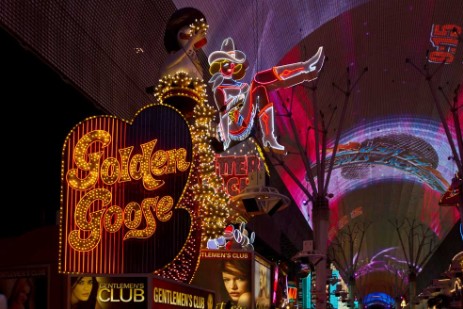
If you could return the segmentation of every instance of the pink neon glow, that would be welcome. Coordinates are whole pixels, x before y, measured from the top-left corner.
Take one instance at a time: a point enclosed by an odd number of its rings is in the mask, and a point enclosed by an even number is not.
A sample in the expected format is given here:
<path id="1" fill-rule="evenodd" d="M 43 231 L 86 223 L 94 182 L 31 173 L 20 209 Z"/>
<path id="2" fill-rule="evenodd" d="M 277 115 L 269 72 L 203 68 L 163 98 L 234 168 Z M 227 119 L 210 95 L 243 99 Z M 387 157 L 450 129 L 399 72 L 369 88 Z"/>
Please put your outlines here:
<path id="1" fill-rule="evenodd" d="M 279 270 L 279 268 L 277 264 L 274 269 L 274 273 L 273 290 L 272 303 L 275 304 L 276 302 L 276 294 L 278 286 Z"/>

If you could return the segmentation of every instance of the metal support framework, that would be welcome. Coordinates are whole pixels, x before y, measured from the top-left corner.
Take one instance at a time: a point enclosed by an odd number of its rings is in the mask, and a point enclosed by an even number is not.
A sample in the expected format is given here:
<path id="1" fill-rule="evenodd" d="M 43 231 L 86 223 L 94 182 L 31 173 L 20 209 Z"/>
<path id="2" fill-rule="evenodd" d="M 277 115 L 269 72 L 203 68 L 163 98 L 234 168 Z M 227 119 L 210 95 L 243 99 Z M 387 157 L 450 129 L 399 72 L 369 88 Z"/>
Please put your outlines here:
<path id="1" fill-rule="evenodd" d="M 354 301 L 357 293 L 356 288 L 356 274 L 359 264 L 359 257 L 366 231 L 371 224 L 371 223 L 364 222 L 361 224 L 357 224 L 357 223 L 349 225 L 335 237 L 331 243 L 329 253 L 329 257 L 333 262 L 343 278 L 344 278 L 348 285 L 349 291 L 349 303 L 352 309 L 354 306 Z"/>
<path id="2" fill-rule="evenodd" d="M 463 107 L 463 103 L 458 107 L 458 98 L 463 99 L 463 92 L 460 88 L 460 84 L 457 85 L 454 91 L 453 104 L 448 98 L 441 86 L 436 88 L 440 91 L 449 107 L 449 111 L 451 112 L 454 126 L 456 133 L 456 142 L 454 141 L 449 128 L 449 125 L 446 120 L 442 106 L 437 97 L 435 86 L 433 84 L 433 78 L 436 72 L 445 65 L 445 61 L 441 63 L 439 67 L 434 72 L 430 72 L 428 64 L 425 65 L 423 71 L 408 59 L 405 62 L 411 64 L 425 79 L 428 85 L 434 102 L 451 149 L 452 153 L 451 159 L 454 161 L 457 167 L 458 175 L 456 178 L 463 179 L 463 145 L 462 130 L 458 115 L 458 110 Z M 458 191 L 459 189 L 459 201 L 457 205 L 460 215 L 460 223 L 463 227 L 463 182 L 460 180 Z M 461 37 L 458 38 L 461 42 Z"/>
<path id="3" fill-rule="evenodd" d="M 421 223 L 418 223 L 415 218 L 411 220 L 406 218 L 401 221 L 400 223 L 398 219 L 389 222 L 395 227 L 400 243 L 405 260 L 408 267 L 409 291 L 409 300 L 410 308 L 415 308 L 416 288 L 416 279 L 418 274 L 421 270 L 423 265 L 427 262 L 434 252 L 436 248 L 437 238 L 434 232 Z"/>
<path id="4" fill-rule="evenodd" d="M 308 147 L 304 148 L 297 134 L 297 127 L 292 116 L 292 112 L 288 106 L 283 105 L 286 114 L 280 115 L 279 116 L 287 117 L 298 151 L 306 171 L 306 179 L 302 180 L 298 179 L 284 159 L 275 153 L 271 153 L 272 162 L 276 162 L 275 166 L 280 166 L 300 188 L 312 203 L 312 215 L 314 227 L 314 236 L 316 250 L 325 258 L 315 266 L 316 278 L 316 285 L 319 290 L 316 305 L 317 309 L 324 309 L 327 305 L 327 296 L 325 291 L 327 276 L 327 267 L 326 263 L 328 239 L 327 238 L 329 226 L 329 212 L 328 187 L 342 130 L 350 95 L 360 79 L 368 69 L 364 68 L 361 75 L 356 81 L 352 83 L 349 77 L 347 81 L 347 89 L 343 90 L 333 83 L 333 86 L 343 92 L 344 98 L 337 128 L 335 128 L 336 133 L 333 150 L 329 161 L 327 157 L 327 146 L 328 142 L 327 138 L 331 121 L 326 124 L 324 113 L 318 110 L 318 103 L 316 93 L 317 88 L 316 83 L 320 78 L 310 83 L 308 89 L 311 90 L 314 115 L 314 125 L 313 130 L 315 145 L 309 149 Z M 310 161 L 309 151 L 314 151 L 315 163 Z M 310 186 L 310 191 L 302 184 L 305 180 Z M 338 108 L 334 108 L 332 112 L 334 113 Z M 313 168 L 315 168 L 316 174 L 314 175 Z M 346 72 L 349 74 L 349 67 Z"/>
<path id="5" fill-rule="evenodd" d="M 396 308 L 400 308 L 401 303 L 403 295 L 405 294 L 408 285 L 404 284 L 409 282 L 405 281 L 404 283 L 404 274 L 403 270 L 397 269 L 395 269 L 393 273 L 394 273 L 394 283 L 393 287 L 392 294 L 394 297 Z"/>

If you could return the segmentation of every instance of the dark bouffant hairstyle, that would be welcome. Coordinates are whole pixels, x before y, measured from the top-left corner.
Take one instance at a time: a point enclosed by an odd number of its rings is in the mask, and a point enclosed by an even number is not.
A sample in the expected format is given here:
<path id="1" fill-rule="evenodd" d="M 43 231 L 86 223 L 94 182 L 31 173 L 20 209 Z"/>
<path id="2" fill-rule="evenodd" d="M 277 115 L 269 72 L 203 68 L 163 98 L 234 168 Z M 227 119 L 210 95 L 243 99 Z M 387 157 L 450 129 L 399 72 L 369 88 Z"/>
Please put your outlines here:
<path id="1" fill-rule="evenodd" d="M 202 12 L 195 8 L 190 7 L 186 7 L 177 10 L 172 14 L 167 24 L 164 36 L 164 45 L 167 51 L 167 52 L 171 52 L 180 50 L 181 48 L 177 41 L 177 34 L 180 29 L 186 25 L 189 25 L 193 23 L 197 20 L 204 19 L 204 22 L 206 22 L 206 18 Z"/>
<path id="2" fill-rule="evenodd" d="M 95 277 L 92 277 L 93 281 L 93 285 L 88 301 L 82 302 L 78 302 L 77 304 L 71 305 L 71 309 L 94 309 L 96 304 L 97 300 L 98 282 L 97 282 Z M 77 277 L 71 277 L 71 295 L 74 288 L 78 283 L 84 276 L 81 276 Z"/>

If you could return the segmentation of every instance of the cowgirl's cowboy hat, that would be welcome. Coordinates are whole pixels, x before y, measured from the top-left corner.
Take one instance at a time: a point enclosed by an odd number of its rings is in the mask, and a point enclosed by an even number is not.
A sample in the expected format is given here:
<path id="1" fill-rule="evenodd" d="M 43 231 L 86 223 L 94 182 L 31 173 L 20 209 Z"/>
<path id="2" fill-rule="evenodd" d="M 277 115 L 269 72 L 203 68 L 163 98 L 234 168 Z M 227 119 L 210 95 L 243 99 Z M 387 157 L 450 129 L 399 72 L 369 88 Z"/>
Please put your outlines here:
<path id="1" fill-rule="evenodd" d="M 235 63 L 242 64 L 246 62 L 246 55 L 241 51 L 235 49 L 235 45 L 233 39 L 229 37 L 225 39 L 222 43 L 220 51 L 214 51 L 209 55 L 208 60 L 209 65 L 216 61 L 223 60 L 228 60 Z"/>

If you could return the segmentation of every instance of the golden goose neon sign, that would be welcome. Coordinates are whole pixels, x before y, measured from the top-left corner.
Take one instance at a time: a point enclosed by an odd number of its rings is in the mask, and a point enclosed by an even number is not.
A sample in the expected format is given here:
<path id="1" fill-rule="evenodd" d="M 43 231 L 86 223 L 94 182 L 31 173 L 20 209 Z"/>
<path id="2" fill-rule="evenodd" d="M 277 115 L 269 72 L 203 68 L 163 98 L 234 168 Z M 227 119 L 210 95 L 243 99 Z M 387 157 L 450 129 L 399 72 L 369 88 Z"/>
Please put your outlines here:
<path id="1" fill-rule="evenodd" d="M 60 257 L 64 253 L 64 271 L 103 272 L 105 267 L 110 268 L 116 273 L 123 271 L 124 258 L 133 258 L 130 254 L 131 249 L 125 248 L 125 242 L 136 239 L 150 242 L 145 245 L 156 255 L 155 248 L 167 248 L 177 235 L 162 235 L 162 240 L 153 238 L 162 224 L 171 226 L 177 224 L 184 226 L 193 220 L 191 216 L 197 204 L 185 202 L 184 195 L 188 191 L 190 172 L 192 168 L 192 142 L 190 129 L 184 118 L 174 108 L 158 105 L 141 110 L 133 124 L 109 116 L 92 117 L 77 125 L 67 138 L 63 150 L 62 173 L 62 192 L 60 244 Z M 182 249 L 182 243 L 191 237 L 187 226 L 181 235 L 182 239 L 172 252 L 172 259 Z"/>
<path id="2" fill-rule="evenodd" d="M 144 199 L 140 204 L 134 201 L 129 202 L 124 209 L 117 205 L 113 205 L 101 210 L 90 212 L 90 206 L 96 201 L 101 201 L 105 207 L 112 201 L 112 192 L 106 188 L 95 188 L 99 176 L 103 185 L 112 185 L 118 182 L 136 181 L 141 180 L 145 189 L 151 191 L 158 189 L 164 185 L 164 181 L 153 177 L 179 172 L 186 172 L 191 163 L 186 161 L 187 150 L 183 148 L 167 150 L 158 150 L 154 152 L 157 138 L 141 145 L 141 152 L 130 156 L 134 148 L 133 145 L 119 150 L 120 159 L 110 156 L 103 159 L 103 152 L 90 152 L 90 146 L 94 143 L 100 143 L 102 148 L 106 148 L 111 142 L 111 134 L 104 130 L 93 130 L 82 137 L 77 143 L 73 153 L 73 157 L 76 167 L 68 171 L 66 178 L 69 188 L 82 191 L 90 189 L 77 203 L 74 215 L 78 229 L 69 233 L 68 241 L 72 248 L 79 251 L 93 250 L 101 240 L 102 227 L 108 232 L 113 233 L 118 232 L 124 223 L 129 230 L 122 239 L 151 237 L 156 232 L 156 221 L 151 211 L 152 210 L 159 221 L 165 222 L 171 218 L 174 201 L 173 197 L 168 195 L 159 198 L 158 196 Z M 146 228 L 138 230 L 142 220 L 142 215 L 146 221 Z M 80 231 L 89 231 L 90 235 L 84 239 L 81 235 Z M 78 175 L 86 175 L 82 177 Z"/>

